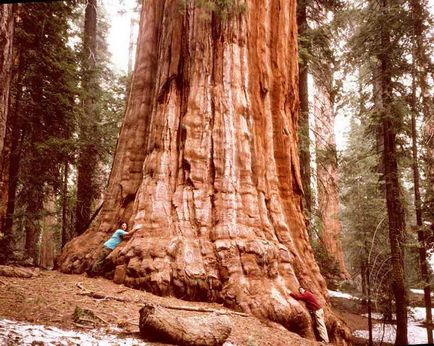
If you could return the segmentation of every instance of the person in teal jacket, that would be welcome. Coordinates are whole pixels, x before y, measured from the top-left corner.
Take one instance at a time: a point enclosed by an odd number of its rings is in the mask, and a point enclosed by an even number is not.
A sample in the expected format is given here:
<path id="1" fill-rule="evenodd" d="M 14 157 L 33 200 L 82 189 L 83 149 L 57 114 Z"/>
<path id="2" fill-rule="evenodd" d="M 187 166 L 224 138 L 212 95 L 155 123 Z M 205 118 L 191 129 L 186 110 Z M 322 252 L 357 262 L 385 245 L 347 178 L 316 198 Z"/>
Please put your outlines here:
<path id="1" fill-rule="evenodd" d="M 117 246 L 121 241 L 130 237 L 135 230 L 129 232 L 127 229 L 128 227 L 127 223 L 121 222 L 121 227 L 112 234 L 111 238 L 106 241 L 103 245 L 102 249 L 99 255 L 95 261 L 91 269 L 88 273 L 90 276 L 94 276 L 100 274 L 104 267 L 104 263 L 106 258 Z"/>

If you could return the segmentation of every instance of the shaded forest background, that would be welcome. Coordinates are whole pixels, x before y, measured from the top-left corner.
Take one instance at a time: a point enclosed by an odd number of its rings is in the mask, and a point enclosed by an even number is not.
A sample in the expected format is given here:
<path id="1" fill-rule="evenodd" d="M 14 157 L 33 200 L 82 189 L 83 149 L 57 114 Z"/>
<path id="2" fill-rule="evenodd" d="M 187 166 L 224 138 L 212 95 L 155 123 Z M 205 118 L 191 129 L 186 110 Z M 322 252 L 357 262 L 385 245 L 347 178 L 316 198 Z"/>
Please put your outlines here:
<path id="1" fill-rule="evenodd" d="M 357 1 L 299 0 L 297 16 L 299 35 L 299 88 L 300 92 L 299 141 L 301 168 L 304 193 L 303 209 L 316 259 L 330 287 L 340 287 L 351 282 L 368 295 L 368 289 L 381 300 L 384 312 L 391 315 L 392 300 L 400 296 L 403 310 L 407 303 L 405 290 L 410 286 L 429 289 L 433 281 L 425 258 L 434 247 L 434 124 L 432 98 L 433 67 L 432 18 L 427 0 L 381 0 Z M 87 229 L 101 205 L 124 112 L 132 67 L 127 75 L 116 74 L 110 65 L 107 44 L 108 21 L 103 7 L 94 0 L 80 1 L 2 5 L 1 44 L 5 45 L 0 80 L 2 87 L 0 134 L 0 231 L 1 263 L 17 263 L 52 268 L 56 257 L 67 242 Z M 198 1 L 225 19 L 230 18 L 232 11 L 240 11 L 234 1 L 226 0 L 220 8 L 212 1 Z M 346 144 L 337 149 L 335 126 L 336 117 L 348 123 Z M 179 1 L 179 10 L 186 6 L 186 1 Z M 248 2 L 242 11 L 248 11 Z"/>

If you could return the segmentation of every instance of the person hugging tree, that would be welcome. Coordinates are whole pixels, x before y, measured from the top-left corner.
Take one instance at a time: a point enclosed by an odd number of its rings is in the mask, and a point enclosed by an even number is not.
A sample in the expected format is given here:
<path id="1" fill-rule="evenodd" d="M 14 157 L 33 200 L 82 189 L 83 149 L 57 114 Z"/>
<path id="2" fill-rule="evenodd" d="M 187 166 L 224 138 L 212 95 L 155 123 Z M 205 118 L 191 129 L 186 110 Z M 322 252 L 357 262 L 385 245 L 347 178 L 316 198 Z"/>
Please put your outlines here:
<path id="1" fill-rule="evenodd" d="M 88 274 L 90 276 L 94 276 L 98 275 L 103 271 L 104 267 L 104 263 L 107 256 L 120 244 L 122 240 L 130 238 L 135 231 L 137 231 L 137 227 L 131 231 L 128 231 L 128 226 L 126 222 L 121 222 L 121 225 L 103 245 L 99 255 L 92 266 Z"/>
<path id="2" fill-rule="evenodd" d="M 299 287 L 299 294 L 295 293 L 290 293 L 291 297 L 295 298 L 295 299 L 304 301 L 308 310 L 309 310 L 310 314 L 314 316 L 315 321 L 315 325 L 319 335 L 325 343 L 329 343 L 329 339 L 327 331 L 324 320 L 324 312 L 321 306 L 313 293 L 304 289 L 303 287 Z"/>

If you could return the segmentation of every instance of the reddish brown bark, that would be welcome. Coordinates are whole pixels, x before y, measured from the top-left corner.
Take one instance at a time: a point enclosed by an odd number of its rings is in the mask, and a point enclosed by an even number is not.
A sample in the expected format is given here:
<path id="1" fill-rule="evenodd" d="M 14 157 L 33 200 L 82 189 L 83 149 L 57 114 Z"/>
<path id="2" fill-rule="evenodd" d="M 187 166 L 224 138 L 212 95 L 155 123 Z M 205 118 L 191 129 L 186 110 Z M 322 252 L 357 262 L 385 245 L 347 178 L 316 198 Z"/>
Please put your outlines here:
<path id="1" fill-rule="evenodd" d="M 7 153 L 8 149 L 5 145 L 5 140 L 7 124 L 9 103 L 9 94 L 11 77 L 12 61 L 12 54 L 13 32 L 14 27 L 13 18 L 13 4 L 1 4 L 0 7 L 0 88 L 0 233 L 4 232 L 4 227 L 6 215 L 8 196 L 8 174 Z M 0 236 L 0 242 L 2 237 Z"/>
<path id="2" fill-rule="evenodd" d="M 329 258 L 335 261 L 336 266 L 342 279 L 349 279 L 350 277 L 345 265 L 342 244 L 342 228 L 339 216 L 338 168 L 337 163 L 336 142 L 334 130 L 335 115 L 331 98 L 326 88 L 325 89 L 320 82 L 315 85 L 314 113 L 315 117 L 315 136 L 317 164 L 316 175 L 317 173 L 318 201 L 318 207 L 320 215 L 320 230 L 319 235 L 323 250 L 327 252 Z"/>
<path id="3" fill-rule="evenodd" d="M 162 295 L 172 294 L 186 299 L 217 300 L 231 306 L 281 323 L 290 330 L 310 338 L 314 336 L 310 317 L 303 306 L 288 295 L 301 283 L 313 290 L 326 310 L 327 324 L 336 343 L 344 343 L 349 334 L 328 308 L 326 286 L 313 256 L 300 207 L 301 191 L 297 142 L 298 84 L 295 1 L 273 0 L 267 5 L 260 1 L 248 1 L 248 11 L 222 22 L 216 14 L 207 14 L 204 9 L 189 6 L 180 14 L 177 1 L 151 0 L 143 4 L 136 64 L 127 109 L 118 144 L 103 209 L 91 228 L 67 245 L 59 260 L 59 268 L 66 272 L 82 272 L 90 266 L 95 255 L 94 250 L 104 242 L 120 219 L 139 229 L 127 243 L 122 243 L 109 257 L 118 268 L 127 268 L 123 280 L 126 285 L 143 288 Z"/>

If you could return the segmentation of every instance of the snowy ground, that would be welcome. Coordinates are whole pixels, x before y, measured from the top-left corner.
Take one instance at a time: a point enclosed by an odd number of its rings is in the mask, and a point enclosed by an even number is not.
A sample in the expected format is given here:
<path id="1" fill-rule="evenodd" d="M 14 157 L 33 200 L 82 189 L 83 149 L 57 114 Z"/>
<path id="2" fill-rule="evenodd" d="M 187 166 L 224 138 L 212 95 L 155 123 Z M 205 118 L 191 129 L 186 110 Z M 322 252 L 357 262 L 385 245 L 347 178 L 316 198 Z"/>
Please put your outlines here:
<path id="1" fill-rule="evenodd" d="M 408 335 L 409 344 L 427 344 L 427 329 L 422 327 L 420 323 L 426 319 L 426 312 L 424 307 L 415 307 L 410 309 L 409 310 Z M 382 323 L 373 325 L 373 342 L 382 342 L 395 343 L 396 325 L 386 324 L 380 324 Z M 348 299 L 357 299 L 357 298 L 345 293 L 329 291 L 329 296 L 340 297 Z M 367 339 L 369 338 L 369 332 L 366 330 L 357 330 L 353 332 L 354 336 Z M 373 313 L 371 318 L 378 320 L 382 320 L 382 315 L 378 313 Z M 412 289 L 413 292 L 417 294 L 416 290 Z M 434 314 L 434 309 L 432 309 L 432 313 Z M 366 313 L 364 316 L 367 317 Z"/>
<path id="2" fill-rule="evenodd" d="M 422 295 L 424 294 L 424 291 L 421 289 L 410 289 L 411 292 L 415 294 Z M 434 296 L 434 292 L 431 292 L 431 296 Z"/>
<path id="3" fill-rule="evenodd" d="M 382 341 L 394 344 L 395 340 L 396 330 L 396 325 L 384 324 L 376 324 L 373 328 L 373 342 L 378 342 Z M 408 327 L 408 338 L 409 344 L 427 344 L 427 333 L 426 329 L 419 326 L 414 322 L 409 322 Z M 369 337 L 368 331 L 362 330 L 358 330 L 353 333 L 354 336 L 366 339 L 370 338 Z"/>
<path id="4" fill-rule="evenodd" d="M 353 296 L 347 293 L 342 292 L 338 291 L 328 290 L 329 297 L 340 298 L 356 300 L 360 299 L 358 298 Z"/>
<path id="5" fill-rule="evenodd" d="M 108 345 L 131 346 L 145 346 L 149 344 L 137 339 L 128 338 L 123 339 L 111 334 L 107 334 L 107 330 L 92 330 L 86 333 L 59 329 L 60 328 L 31 324 L 4 319 L 0 321 L 0 344 L 5 345 L 52 345 L 58 346 L 63 345 L 68 346 L 72 345 L 89 346 L 104 346 Z"/>

